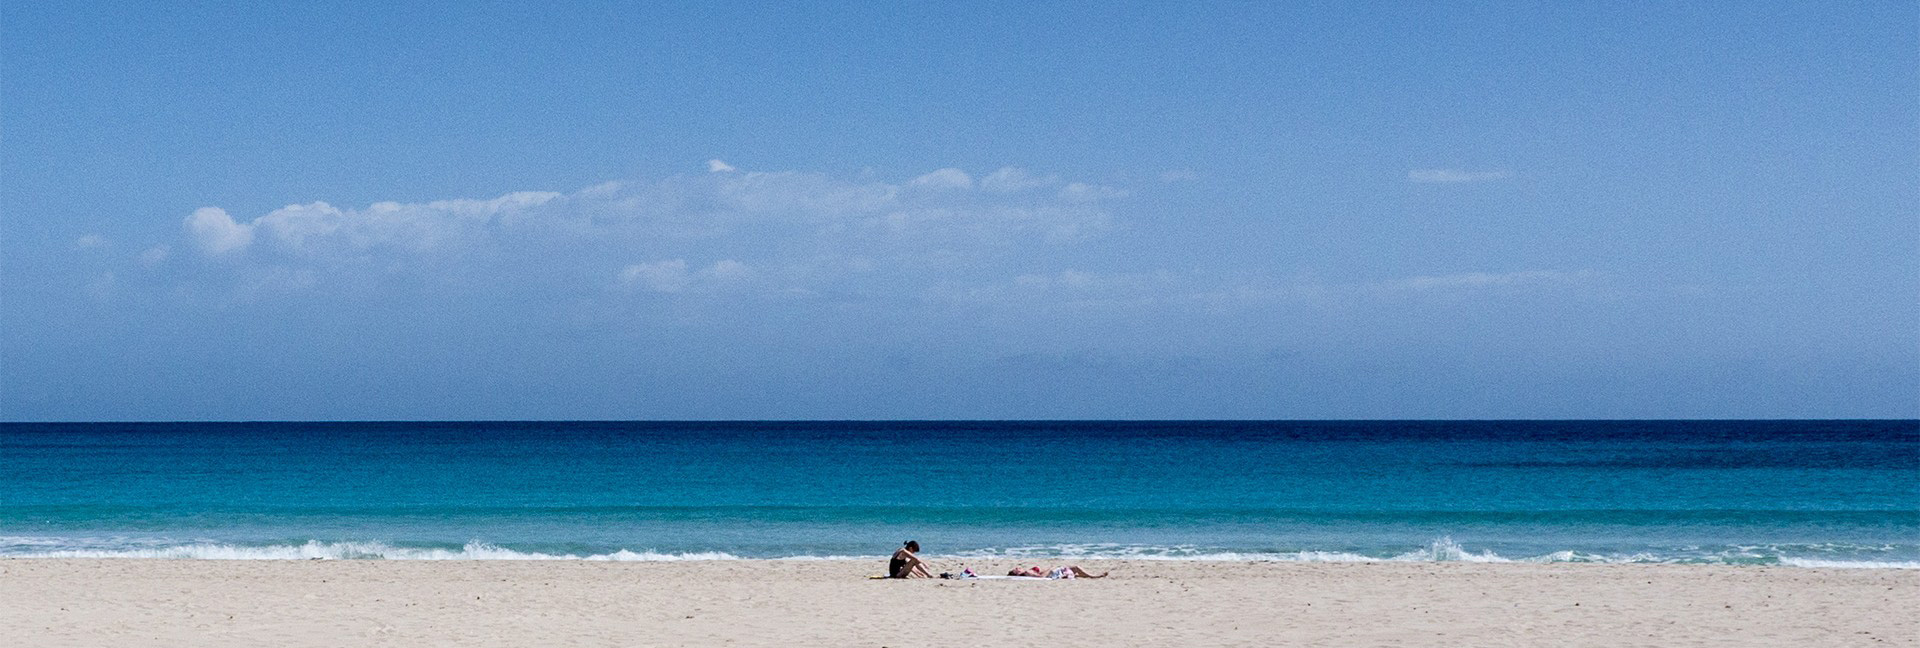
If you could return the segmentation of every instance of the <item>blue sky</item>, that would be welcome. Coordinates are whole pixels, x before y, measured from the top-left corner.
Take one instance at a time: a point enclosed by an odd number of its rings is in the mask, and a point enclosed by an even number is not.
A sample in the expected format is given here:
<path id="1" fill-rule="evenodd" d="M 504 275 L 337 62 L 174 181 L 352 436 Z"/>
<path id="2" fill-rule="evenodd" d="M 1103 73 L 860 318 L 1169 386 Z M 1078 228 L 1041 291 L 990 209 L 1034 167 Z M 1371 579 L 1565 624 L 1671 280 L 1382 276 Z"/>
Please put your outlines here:
<path id="1" fill-rule="evenodd" d="M 954 6 L 565 3 L 71 3 L 0 7 L 0 418 L 11 420 L 382 419 L 1919 417 L 1920 404 L 1920 11 L 1911 3 L 967 3 Z"/>

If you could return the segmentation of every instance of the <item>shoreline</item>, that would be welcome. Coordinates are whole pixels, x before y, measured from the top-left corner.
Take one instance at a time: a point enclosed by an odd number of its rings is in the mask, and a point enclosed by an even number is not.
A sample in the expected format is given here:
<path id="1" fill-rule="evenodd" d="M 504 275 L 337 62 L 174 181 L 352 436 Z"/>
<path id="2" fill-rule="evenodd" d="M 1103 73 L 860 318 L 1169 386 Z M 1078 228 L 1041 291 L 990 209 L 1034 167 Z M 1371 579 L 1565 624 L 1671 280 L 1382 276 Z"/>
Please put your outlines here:
<path id="1" fill-rule="evenodd" d="M 1013 561 L 1099 560 L 1188 563 L 1412 563 L 1685 565 L 1857 569 L 1920 569 L 1920 561 L 1861 556 L 1841 557 L 1828 550 L 1808 555 L 1786 555 L 1796 544 L 1728 544 L 1716 550 L 1662 555 L 1645 551 L 1623 554 L 1568 550 L 1502 555 L 1490 548 L 1472 549 L 1443 536 L 1415 549 L 1391 554 L 1366 554 L 1348 550 L 1301 550 L 1285 552 L 1239 551 L 1228 549 L 1198 551 L 1185 547 L 1103 545 L 1049 553 L 973 551 L 925 555 L 944 562 L 965 564 Z M 737 555 L 723 550 L 669 551 L 619 548 L 602 553 L 569 553 L 499 545 L 476 540 L 460 545 L 391 544 L 379 541 L 312 541 L 266 545 L 205 542 L 126 548 L 49 549 L 15 553 L 17 546 L 0 548 L 0 559 L 308 560 L 491 561 L 673 562 L 693 560 L 856 561 L 886 562 L 887 554 L 802 554 L 778 556 Z M 1798 543 L 1801 549 L 1822 543 Z"/>
<path id="2" fill-rule="evenodd" d="M 557 561 L 219 560 L 89 558 L 0 558 L 0 633 L 29 646 L 289 645 L 817 645 L 958 646 L 1047 644 L 1060 646 L 1269 644 L 1458 645 L 1915 645 L 1920 642 L 1920 571 L 1769 566 L 1555 563 L 1368 562 L 1328 563 L 1089 560 L 1077 563 L 1107 579 L 1027 582 L 866 579 L 883 566 L 864 560 Z M 1016 566 L 1015 559 L 969 561 L 982 575 Z M 1018 564 L 1061 564 L 1061 559 L 1022 558 Z M 936 572 L 958 563 L 936 559 Z"/>

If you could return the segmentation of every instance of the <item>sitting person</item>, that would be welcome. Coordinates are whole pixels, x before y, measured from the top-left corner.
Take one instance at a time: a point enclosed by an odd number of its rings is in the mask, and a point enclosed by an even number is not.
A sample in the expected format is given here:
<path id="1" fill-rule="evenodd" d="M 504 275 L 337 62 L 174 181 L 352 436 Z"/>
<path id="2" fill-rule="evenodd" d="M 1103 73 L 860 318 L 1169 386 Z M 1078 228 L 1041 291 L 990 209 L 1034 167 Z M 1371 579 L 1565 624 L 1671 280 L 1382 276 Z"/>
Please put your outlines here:
<path id="1" fill-rule="evenodd" d="M 1036 565 L 1025 569 L 1015 568 L 1007 574 L 1011 576 L 1056 579 L 1089 578 L 1102 578 L 1108 576 L 1108 571 L 1097 575 L 1090 574 L 1078 566 L 1069 565 L 1049 570 L 1044 570 Z"/>
<path id="2" fill-rule="evenodd" d="M 905 542 L 903 547 L 895 551 L 889 561 L 887 578 L 897 578 L 901 579 L 915 577 L 932 577 L 921 558 L 916 555 L 920 550 L 919 544 L 915 541 L 910 540 Z"/>

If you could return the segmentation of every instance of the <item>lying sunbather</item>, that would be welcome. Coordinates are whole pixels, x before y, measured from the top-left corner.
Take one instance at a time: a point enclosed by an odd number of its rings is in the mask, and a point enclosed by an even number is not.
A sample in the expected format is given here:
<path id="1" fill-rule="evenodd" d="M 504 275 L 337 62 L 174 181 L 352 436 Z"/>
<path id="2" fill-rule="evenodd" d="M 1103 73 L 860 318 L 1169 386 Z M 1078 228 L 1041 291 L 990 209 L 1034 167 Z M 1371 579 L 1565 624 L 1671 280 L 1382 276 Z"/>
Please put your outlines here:
<path id="1" fill-rule="evenodd" d="M 1078 566 L 1069 565 L 1049 570 L 1044 570 L 1038 566 L 1026 568 L 1015 568 L 1008 573 L 1009 576 L 1015 576 L 1056 579 L 1087 578 L 1102 578 L 1108 576 L 1108 571 L 1097 575 L 1090 574 Z"/>

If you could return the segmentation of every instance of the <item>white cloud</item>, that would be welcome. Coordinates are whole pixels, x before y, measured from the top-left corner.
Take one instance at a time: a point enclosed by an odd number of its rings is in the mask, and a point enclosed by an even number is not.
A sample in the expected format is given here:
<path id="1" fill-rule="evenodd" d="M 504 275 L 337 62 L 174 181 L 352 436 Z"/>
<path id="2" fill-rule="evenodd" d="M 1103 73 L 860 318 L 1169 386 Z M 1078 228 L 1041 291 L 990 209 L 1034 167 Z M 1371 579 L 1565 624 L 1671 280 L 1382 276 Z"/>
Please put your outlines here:
<path id="1" fill-rule="evenodd" d="M 480 216 L 492 216 L 503 212 L 521 210 L 541 205 L 564 195 L 556 192 L 542 191 L 521 191 L 508 193 L 496 198 L 484 200 L 460 199 L 433 201 L 425 205 L 430 209 Z M 390 211 L 399 209 L 405 206 L 388 203 L 378 203 L 374 207 L 387 206 Z"/>
<path id="2" fill-rule="evenodd" d="M 1036 176 L 1018 167 L 1004 167 L 980 179 L 979 185 L 982 190 L 995 193 L 1017 193 L 1059 184 L 1058 179 L 1052 176 Z"/>
<path id="3" fill-rule="evenodd" d="M 165 261 L 171 255 L 171 247 L 164 244 L 159 244 L 142 251 L 138 257 L 138 260 L 142 265 L 150 267 L 155 266 Z"/>
<path id="4" fill-rule="evenodd" d="M 290 250 L 305 251 L 338 233 L 352 216 L 324 202 L 315 202 L 307 205 L 288 205 L 272 212 L 254 221 L 251 225 L 257 232 L 263 232 L 272 240 Z M 385 202 L 372 205 L 367 212 L 369 219 L 401 211 L 403 207 L 399 203 Z"/>
<path id="5" fill-rule="evenodd" d="M 729 173 L 737 171 L 736 167 L 732 166 L 721 160 L 717 159 L 710 159 L 707 163 L 708 171 L 714 173 Z"/>
<path id="6" fill-rule="evenodd" d="M 1274 303 L 1321 299 L 1351 290 L 1351 286 L 1338 286 L 1326 284 L 1308 276 L 1289 277 L 1246 277 L 1204 289 L 1193 295 L 1194 301 L 1213 309 L 1228 309 L 1251 306 L 1267 306 Z"/>
<path id="7" fill-rule="evenodd" d="M 1455 289 L 1467 289 L 1562 282 L 1586 278 L 1592 275 L 1591 271 L 1567 272 L 1552 270 L 1530 270 L 1506 273 L 1493 273 L 1477 272 L 1431 276 L 1417 276 L 1402 280 L 1384 283 L 1379 286 L 1388 289 L 1420 291 Z"/>
<path id="8" fill-rule="evenodd" d="M 246 248 L 253 240 L 253 229 L 250 225 L 236 223 L 228 213 L 219 208 L 207 207 L 196 210 L 186 218 L 184 223 L 188 233 L 204 252 L 210 255 L 220 255 Z"/>
<path id="9" fill-rule="evenodd" d="M 619 192 L 626 184 L 616 180 L 596 184 L 580 190 L 576 195 L 583 197 L 592 197 L 613 195 Z"/>
<path id="10" fill-rule="evenodd" d="M 624 268 L 620 274 L 620 279 L 623 284 L 635 286 L 654 292 L 678 292 L 685 289 L 691 280 L 684 259 L 673 259 L 657 262 L 629 265 Z"/>
<path id="11" fill-rule="evenodd" d="M 743 263 L 729 259 L 724 259 L 716 262 L 704 271 L 705 275 L 723 282 L 733 282 L 746 280 L 752 277 L 754 273 L 750 267 Z"/>
<path id="12" fill-rule="evenodd" d="M 1417 183 L 1434 183 L 1451 184 L 1481 182 L 1505 179 L 1512 176 L 1508 171 L 1472 171 L 1457 169 L 1416 169 L 1408 172 L 1408 180 Z"/>
<path id="13" fill-rule="evenodd" d="M 1144 273 L 1121 272 L 1107 273 L 1067 269 L 1056 272 L 1020 274 L 1009 280 L 968 287 L 951 287 L 935 292 L 935 299 L 958 304 L 1007 306 L 1025 308 L 1043 304 L 1057 304 L 1080 307 L 1142 306 L 1182 299 L 1189 287 L 1190 278 L 1163 271 Z"/>
<path id="14" fill-rule="evenodd" d="M 943 168 L 915 178 L 908 183 L 913 186 L 936 188 L 965 189 L 972 188 L 974 182 L 970 175 L 959 169 L 953 168 Z"/>
<path id="15" fill-rule="evenodd" d="M 995 173 L 997 188 L 1051 187 L 1046 191 L 991 192 L 959 169 L 942 169 L 898 182 L 796 171 L 703 173 L 596 184 L 569 194 L 540 191 L 511 192 L 494 198 L 438 200 L 424 203 L 378 202 L 359 209 L 320 202 L 287 205 L 250 220 L 237 220 L 219 207 L 201 208 L 185 220 L 183 238 L 208 256 L 243 255 L 257 276 L 274 267 L 305 279 L 295 286 L 321 285 L 348 274 L 373 281 L 400 273 L 427 273 L 464 284 L 477 273 L 511 272 L 545 281 L 568 276 L 583 284 L 602 284 L 610 266 L 623 286 L 657 292 L 696 292 L 728 286 L 767 291 L 817 291 L 834 281 L 892 282 L 902 272 L 977 272 L 984 262 L 1037 254 L 1037 249 L 1085 240 L 1111 230 L 1113 219 L 1106 201 L 1126 195 L 1120 188 L 1058 180 L 1008 168 Z M 165 249 L 150 253 L 154 267 L 169 254 Z"/>
<path id="16" fill-rule="evenodd" d="M 362 210 L 341 209 L 324 202 L 288 205 L 246 223 L 236 222 L 226 211 L 212 206 L 197 210 L 185 220 L 187 233 L 205 253 L 215 256 L 250 248 L 283 257 L 312 259 L 349 257 L 381 250 L 420 252 L 435 250 L 487 236 L 481 231 L 563 196 L 553 192 L 514 192 L 490 199 L 451 199 L 418 204 L 379 201 Z"/>
<path id="17" fill-rule="evenodd" d="M 102 247 L 107 244 L 107 240 L 99 234 L 89 233 L 77 238 L 75 242 L 75 247 L 81 249 L 90 249 Z"/>
<path id="18" fill-rule="evenodd" d="M 719 260 L 704 268 L 693 270 L 684 259 L 672 259 L 648 263 L 634 264 L 624 267 L 619 274 L 620 283 L 627 286 L 658 293 L 675 293 L 736 286 L 752 279 L 755 273 L 748 265 L 731 259 Z"/>
<path id="19" fill-rule="evenodd" d="M 711 197 L 727 207 L 744 212 L 759 214 L 785 214 L 799 216 L 804 220 L 816 220 L 881 210 L 894 203 L 899 188 L 885 183 L 869 182 L 865 183 L 841 181 L 821 174 L 793 172 L 753 172 L 728 177 L 709 189 Z"/>

